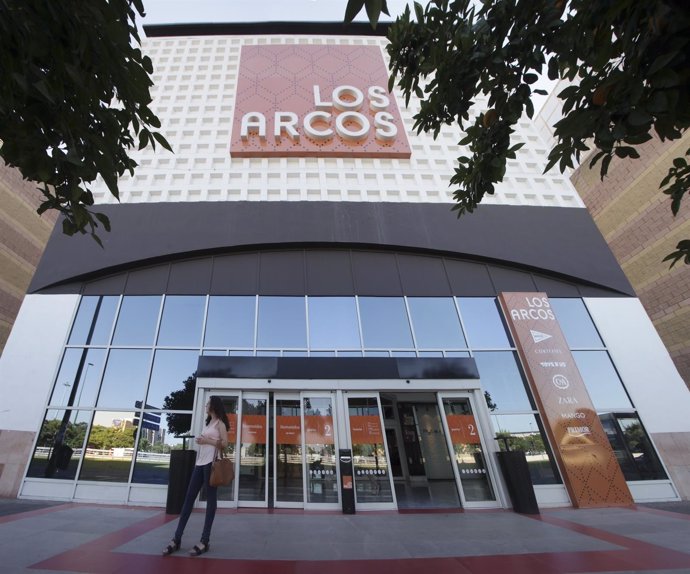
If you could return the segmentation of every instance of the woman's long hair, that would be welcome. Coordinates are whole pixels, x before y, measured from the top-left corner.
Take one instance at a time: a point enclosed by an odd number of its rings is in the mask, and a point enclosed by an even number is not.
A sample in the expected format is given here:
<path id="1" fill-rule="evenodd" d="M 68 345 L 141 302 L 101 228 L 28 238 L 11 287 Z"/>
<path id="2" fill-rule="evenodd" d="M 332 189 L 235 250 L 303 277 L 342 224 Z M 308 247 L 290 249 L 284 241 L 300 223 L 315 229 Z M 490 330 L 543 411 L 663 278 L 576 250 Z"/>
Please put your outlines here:
<path id="1" fill-rule="evenodd" d="M 216 417 L 222 421 L 226 428 L 229 429 L 229 423 L 223 402 L 219 396 L 213 395 L 209 397 L 209 409 L 214 413 Z M 206 419 L 207 426 L 211 419 L 210 413 Z"/>

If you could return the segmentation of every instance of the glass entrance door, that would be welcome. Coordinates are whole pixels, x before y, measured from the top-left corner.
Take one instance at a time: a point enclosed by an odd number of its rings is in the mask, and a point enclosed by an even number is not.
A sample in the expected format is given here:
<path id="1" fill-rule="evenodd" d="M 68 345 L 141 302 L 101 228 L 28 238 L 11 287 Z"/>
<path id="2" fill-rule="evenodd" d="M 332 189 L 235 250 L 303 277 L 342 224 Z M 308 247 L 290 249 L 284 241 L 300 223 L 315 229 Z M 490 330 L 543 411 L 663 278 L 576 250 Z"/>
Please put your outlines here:
<path id="1" fill-rule="evenodd" d="M 305 392 L 301 393 L 303 429 L 304 429 L 303 448 L 305 455 L 305 508 L 316 509 L 335 509 L 339 508 L 340 497 L 337 458 L 338 440 L 335 422 L 335 396 L 331 393 L 320 393 Z"/>
<path id="2" fill-rule="evenodd" d="M 389 462 L 390 458 L 383 430 L 382 412 L 378 393 L 346 394 L 348 418 L 347 423 L 350 441 L 352 447 L 355 497 L 356 504 L 361 509 L 389 509 L 396 508 L 395 494 Z"/>
<path id="3" fill-rule="evenodd" d="M 241 398 L 240 425 L 239 470 L 238 479 L 238 506 L 261 507 L 267 506 L 268 479 L 267 466 L 268 424 L 268 393 L 242 393 Z"/>
<path id="4" fill-rule="evenodd" d="M 468 393 L 438 394 L 439 407 L 442 413 L 446 438 L 454 463 L 453 467 L 458 485 L 463 507 L 495 507 L 499 506 L 494 485 L 494 468 L 487 456 L 481 431 L 474 409 L 471 395 Z"/>
<path id="5" fill-rule="evenodd" d="M 300 394 L 275 394 L 274 399 L 275 404 L 274 436 L 274 471 L 273 494 L 275 507 L 304 507 L 304 473 L 302 419 L 302 412 Z"/>
<path id="6" fill-rule="evenodd" d="M 215 392 L 206 391 L 202 404 L 205 405 L 211 395 L 219 395 L 222 401 L 228 418 L 229 427 L 228 430 L 228 446 L 225 452 L 235 466 L 236 478 L 238 475 L 237 460 L 238 442 L 238 415 L 240 403 L 240 393 Z M 218 502 L 220 507 L 231 507 L 236 506 L 237 494 L 237 480 L 235 479 L 230 485 L 218 487 Z M 195 434 L 200 434 L 204 424 L 204 417 L 202 414 L 197 422 L 198 431 Z M 205 493 L 202 488 L 200 501 L 205 501 Z"/>

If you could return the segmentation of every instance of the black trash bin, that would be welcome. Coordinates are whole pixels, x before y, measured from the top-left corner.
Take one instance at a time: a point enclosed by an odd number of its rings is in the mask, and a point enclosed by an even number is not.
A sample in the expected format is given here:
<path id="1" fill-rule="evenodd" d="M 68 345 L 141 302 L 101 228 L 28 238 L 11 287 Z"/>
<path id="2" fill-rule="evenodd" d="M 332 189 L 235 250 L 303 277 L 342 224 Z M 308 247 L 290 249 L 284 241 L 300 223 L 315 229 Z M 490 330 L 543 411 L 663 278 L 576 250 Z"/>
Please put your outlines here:
<path id="1" fill-rule="evenodd" d="M 529 514 L 539 514 L 539 510 L 526 459 L 526 454 L 522 451 L 502 451 L 497 453 L 499 462 L 513 506 L 514 512 Z"/>
<path id="2" fill-rule="evenodd" d="M 193 471 L 196 459 L 196 451 L 184 448 L 181 450 L 172 450 L 170 454 L 169 476 L 166 506 L 166 514 L 180 514 L 189 482 Z"/>
<path id="3" fill-rule="evenodd" d="M 355 514 L 355 501 L 354 488 L 352 451 L 349 449 L 339 449 L 339 466 L 341 482 L 341 492 L 342 508 L 343 514 Z"/>

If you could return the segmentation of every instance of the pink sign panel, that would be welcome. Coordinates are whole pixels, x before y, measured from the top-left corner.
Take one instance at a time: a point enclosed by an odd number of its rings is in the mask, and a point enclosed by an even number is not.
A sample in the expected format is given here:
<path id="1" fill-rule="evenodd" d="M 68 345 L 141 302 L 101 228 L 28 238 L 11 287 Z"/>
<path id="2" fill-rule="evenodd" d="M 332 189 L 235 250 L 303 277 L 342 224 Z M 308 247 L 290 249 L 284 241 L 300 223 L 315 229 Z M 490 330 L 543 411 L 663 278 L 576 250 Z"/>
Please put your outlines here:
<path id="1" fill-rule="evenodd" d="M 231 157 L 349 157 L 410 158 L 410 148 L 395 97 L 387 91 L 388 75 L 380 47 L 375 46 L 319 45 L 263 45 L 242 47 L 230 150 Z"/>

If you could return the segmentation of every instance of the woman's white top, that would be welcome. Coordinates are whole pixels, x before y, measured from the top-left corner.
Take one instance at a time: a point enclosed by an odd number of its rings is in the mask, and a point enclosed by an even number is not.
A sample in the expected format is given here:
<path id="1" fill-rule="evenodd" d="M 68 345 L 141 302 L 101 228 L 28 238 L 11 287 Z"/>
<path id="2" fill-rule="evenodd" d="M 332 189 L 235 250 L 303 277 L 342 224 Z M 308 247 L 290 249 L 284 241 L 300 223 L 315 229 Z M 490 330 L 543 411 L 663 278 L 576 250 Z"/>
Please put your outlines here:
<path id="1" fill-rule="evenodd" d="M 217 441 L 220 439 L 224 448 L 228 445 L 227 434 L 227 430 L 219 418 L 211 421 L 203 429 L 201 436 L 212 440 L 213 444 L 197 444 L 198 450 L 197 452 L 196 465 L 201 466 L 211 463 L 215 458 Z"/>

